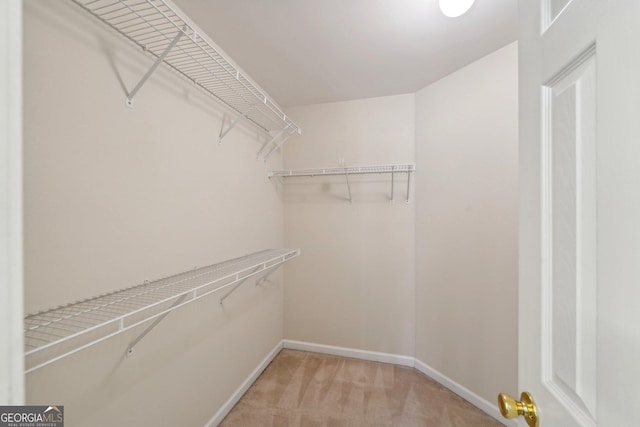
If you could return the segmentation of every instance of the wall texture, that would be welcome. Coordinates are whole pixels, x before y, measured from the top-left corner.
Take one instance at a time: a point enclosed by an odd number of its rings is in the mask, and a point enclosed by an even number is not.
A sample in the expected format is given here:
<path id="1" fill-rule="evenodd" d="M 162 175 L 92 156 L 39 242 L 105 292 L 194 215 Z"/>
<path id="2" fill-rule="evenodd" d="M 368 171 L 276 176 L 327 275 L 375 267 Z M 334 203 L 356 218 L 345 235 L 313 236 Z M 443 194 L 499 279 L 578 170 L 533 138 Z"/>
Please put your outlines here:
<path id="1" fill-rule="evenodd" d="M 416 135 L 415 144 L 417 169 L 415 242 L 416 250 L 416 358 L 491 402 L 500 391 L 517 393 L 517 283 L 518 279 L 517 224 L 517 153 L 518 135 L 517 44 L 511 44 L 416 93 Z"/>
<path id="2" fill-rule="evenodd" d="M 26 313 L 32 312 L 142 283 L 146 279 L 159 278 L 282 244 L 282 203 L 276 187 L 267 179 L 263 163 L 254 159 L 260 146 L 253 129 L 236 128 L 220 146 L 217 141 L 222 115 L 220 106 L 177 75 L 161 66 L 136 96 L 134 109 L 125 108 L 125 97 L 152 63 L 151 59 L 69 1 L 57 2 L 26 0 L 25 5 L 24 40 L 25 233 Z M 204 425 L 283 337 L 282 279 L 279 271 L 267 286 L 244 285 L 220 308 L 216 294 L 172 313 L 136 346 L 136 355 L 126 358 L 123 353 L 140 328 L 118 336 L 26 376 L 28 404 L 65 404 L 68 426 Z M 268 167 L 280 167 L 280 156 L 273 156 Z"/>
<path id="3" fill-rule="evenodd" d="M 302 248 L 302 256 L 285 271 L 285 338 L 323 344 L 412 356 L 414 349 L 414 203 L 406 204 L 406 176 L 396 178 L 395 203 L 389 202 L 391 182 L 389 175 L 350 176 L 352 203 L 348 202 L 348 191 L 344 177 L 289 178 L 284 183 L 285 245 Z M 286 168 L 338 167 L 341 158 L 349 166 L 401 163 L 414 163 L 414 95 L 396 96 L 291 108 L 286 111 L 303 129 L 303 135 L 287 143 L 284 156 Z"/>

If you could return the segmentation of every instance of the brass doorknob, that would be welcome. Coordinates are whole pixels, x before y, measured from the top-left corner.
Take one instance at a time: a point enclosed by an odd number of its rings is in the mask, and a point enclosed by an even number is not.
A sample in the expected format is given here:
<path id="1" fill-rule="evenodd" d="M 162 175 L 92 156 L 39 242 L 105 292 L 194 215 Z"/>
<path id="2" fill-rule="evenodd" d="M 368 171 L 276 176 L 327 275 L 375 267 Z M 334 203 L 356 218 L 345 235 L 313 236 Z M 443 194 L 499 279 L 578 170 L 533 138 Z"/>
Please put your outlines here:
<path id="1" fill-rule="evenodd" d="M 527 392 L 523 392 L 520 397 L 521 401 L 518 401 L 514 398 L 504 393 L 500 393 L 498 397 L 499 408 L 503 417 L 510 419 L 522 415 L 525 419 L 529 427 L 539 427 L 538 411 L 534 400 L 531 394 Z"/>

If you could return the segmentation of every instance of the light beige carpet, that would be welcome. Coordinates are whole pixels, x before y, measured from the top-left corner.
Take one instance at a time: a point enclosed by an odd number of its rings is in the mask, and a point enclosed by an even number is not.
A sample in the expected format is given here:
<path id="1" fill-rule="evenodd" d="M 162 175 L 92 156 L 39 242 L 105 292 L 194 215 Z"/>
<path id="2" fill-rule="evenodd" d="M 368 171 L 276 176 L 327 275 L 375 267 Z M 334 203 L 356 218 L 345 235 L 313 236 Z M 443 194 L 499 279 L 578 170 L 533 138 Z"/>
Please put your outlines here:
<path id="1" fill-rule="evenodd" d="M 501 424 L 455 394 L 413 368 L 284 349 L 272 362 L 223 421 L 220 427 L 331 426 L 382 426 L 477 427 L 497 427 Z"/>

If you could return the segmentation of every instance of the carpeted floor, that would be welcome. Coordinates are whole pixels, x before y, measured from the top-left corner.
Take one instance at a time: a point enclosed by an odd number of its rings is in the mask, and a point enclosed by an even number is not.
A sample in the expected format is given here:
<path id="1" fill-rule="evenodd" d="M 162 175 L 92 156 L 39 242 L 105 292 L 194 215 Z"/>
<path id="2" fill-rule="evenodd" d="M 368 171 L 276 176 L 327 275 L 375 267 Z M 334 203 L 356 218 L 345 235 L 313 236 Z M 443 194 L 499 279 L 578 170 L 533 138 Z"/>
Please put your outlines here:
<path id="1" fill-rule="evenodd" d="M 413 368 L 299 351 L 282 350 L 223 421 L 220 427 L 331 426 L 368 427 L 385 426 L 411 427 L 415 426 L 442 427 L 497 427 L 501 424 L 455 394 Z"/>

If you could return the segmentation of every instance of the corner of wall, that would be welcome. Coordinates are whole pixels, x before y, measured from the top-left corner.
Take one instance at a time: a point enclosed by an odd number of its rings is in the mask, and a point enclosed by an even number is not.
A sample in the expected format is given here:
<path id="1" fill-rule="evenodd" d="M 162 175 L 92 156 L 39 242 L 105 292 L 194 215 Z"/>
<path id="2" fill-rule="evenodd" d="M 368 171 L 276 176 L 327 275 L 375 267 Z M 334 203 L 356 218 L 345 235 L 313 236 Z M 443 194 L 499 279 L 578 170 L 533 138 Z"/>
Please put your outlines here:
<path id="1" fill-rule="evenodd" d="M 416 274 L 416 359 L 422 361 L 485 399 L 491 398 L 499 392 L 517 389 L 517 306 L 518 260 L 517 229 L 518 105 L 517 43 L 512 43 L 492 53 L 419 91 L 416 95 L 416 228 L 415 232 Z"/>

